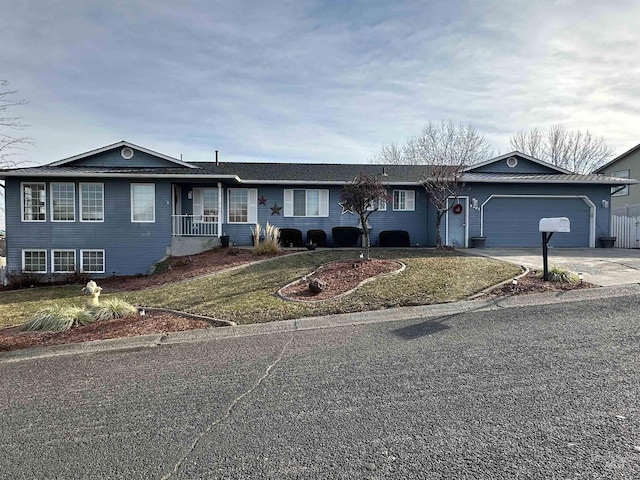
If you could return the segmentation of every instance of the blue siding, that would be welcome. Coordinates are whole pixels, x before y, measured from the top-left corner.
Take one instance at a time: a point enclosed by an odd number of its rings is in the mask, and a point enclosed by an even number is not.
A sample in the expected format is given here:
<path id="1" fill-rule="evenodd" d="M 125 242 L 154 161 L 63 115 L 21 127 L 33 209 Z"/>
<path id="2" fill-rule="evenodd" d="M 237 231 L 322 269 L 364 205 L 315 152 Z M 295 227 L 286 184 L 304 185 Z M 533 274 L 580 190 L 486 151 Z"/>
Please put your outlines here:
<path id="1" fill-rule="evenodd" d="M 7 263 L 9 271 L 19 271 L 22 267 L 21 250 L 26 249 L 47 249 L 48 271 L 51 272 L 51 249 L 76 249 L 76 263 L 80 260 L 80 249 L 105 250 L 105 275 L 128 275 L 148 272 L 151 265 L 164 256 L 170 243 L 171 229 L 171 185 L 169 181 L 141 182 L 142 183 L 155 183 L 156 203 L 155 223 L 131 223 L 130 192 L 130 181 L 104 179 L 105 222 L 78 222 L 78 187 L 79 179 L 64 179 L 76 183 L 76 221 L 71 223 L 51 222 L 49 202 L 49 182 L 47 182 L 47 222 L 22 222 L 20 207 L 20 179 L 8 179 L 6 196 L 7 238 Z M 38 179 L 29 179 L 30 183 Z"/>
<path id="2" fill-rule="evenodd" d="M 263 196 L 267 199 L 266 204 L 258 206 L 258 222 L 263 226 L 268 222 L 273 225 L 283 228 L 295 228 L 301 231 L 305 240 L 308 229 L 323 229 L 327 235 L 327 243 L 332 244 L 332 228 L 336 226 L 358 226 L 359 220 L 357 216 L 349 213 L 342 215 L 342 210 L 339 205 L 342 188 L 337 186 L 329 187 L 329 217 L 284 217 L 284 208 L 280 209 L 280 215 L 272 215 L 272 207 L 275 203 L 280 207 L 284 207 L 284 188 L 292 188 L 284 185 L 282 186 L 258 187 L 258 198 Z M 371 245 L 377 244 L 380 231 L 389 230 L 405 230 L 409 232 L 411 243 L 423 246 L 428 243 L 427 226 L 426 220 L 427 214 L 427 205 L 426 196 L 422 188 L 401 188 L 415 191 L 415 211 L 392 211 L 392 201 L 388 202 L 386 211 L 379 211 L 372 214 L 369 220 L 372 229 L 370 233 Z M 225 188 L 224 204 L 225 214 L 223 232 L 230 236 L 230 241 L 240 245 L 251 245 L 251 224 L 226 224 L 227 197 Z M 328 187 L 310 185 L 305 188 L 326 188 Z M 390 196 L 394 188 L 388 188 Z"/>
<path id="3" fill-rule="evenodd" d="M 180 165 L 143 152 L 133 148 L 134 154 L 131 159 L 124 159 L 121 155 L 122 146 L 114 149 L 87 157 L 73 162 L 66 165 L 81 166 L 93 166 L 116 167 L 175 167 Z"/>
<path id="4" fill-rule="evenodd" d="M 146 273 L 152 264 L 164 256 L 171 241 L 171 217 L 172 211 L 171 182 L 166 180 L 139 183 L 156 183 L 156 218 L 154 223 L 131 223 L 130 179 L 107 179 L 103 181 L 105 188 L 105 221 L 101 223 L 79 222 L 79 215 L 73 223 L 50 222 L 50 182 L 42 179 L 47 185 L 47 222 L 21 222 L 20 197 L 20 178 L 9 178 L 6 182 L 7 254 L 8 268 L 13 271 L 21 270 L 21 249 L 46 249 L 50 268 L 52 249 L 75 249 L 78 263 L 81 249 L 105 249 L 105 275 L 122 275 Z M 572 235 L 556 234 L 552 240 L 552 246 L 585 246 L 585 230 L 588 243 L 588 206 L 581 201 L 540 201 L 521 197 L 506 201 L 491 200 L 484 208 L 484 232 L 488 237 L 487 246 L 538 246 L 540 241 L 536 222 L 542 216 L 569 216 L 572 222 Z M 609 187 L 605 185 L 469 184 L 461 194 L 469 196 L 470 207 L 474 198 L 478 201 L 478 209 L 469 208 L 468 226 L 470 238 L 481 234 L 481 207 L 491 195 L 522 195 L 587 196 L 596 208 L 596 237 L 609 234 L 609 209 L 602 206 L 602 200 L 609 200 Z M 278 215 L 273 215 L 271 207 L 275 204 L 284 207 L 284 189 L 292 187 L 284 185 L 257 186 L 258 197 L 267 198 L 266 205 L 258 205 L 258 222 L 264 226 L 267 222 L 279 227 L 300 229 L 305 239 L 307 230 L 320 228 L 326 232 L 329 244 L 333 243 L 331 230 L 335 226 L 358 226 L 358 219 L 355 215 L 343 214 L 339 203 L 342 188 L 338 186 L 329 187 L 329 217 L 285 217 L 283 208 Z M 393 211 L 392 202 L 388 203 L 386 211 L 375 212 L 370 218 L 372 245 L 376 244 L 382 230 L 408 230 L 412 245 L 435 246 L 435 209 L 428 203 L 425 191 L 420 187 L 388 187 L 391 195 L 394 188 L 415 191 L 415 211 L 407 212 Z M 244 186 L 226 184 L 223 189 L 222 233 L 229 235 L 236 245 L 251 245 L 251 224 L 227 224 L 227 188 L 243 188 Z M 183 200 L 183 213 L 192 213 L 192 201 L 187 198 L 187 192 L 195 186 L 217 188 L 217 181 L 212 183 L 181 181 Z M 76 212 L 78 208 L 79 183 L 87 179 L 56 179 L 56 181 L 73 181 L 76 185 Z M 446 216 L 442 225 L 443 238 L 446 227 Z M 310 184 L 306 188 L 327 188 Z M 28 178 L 29 183 L 39 179 Z"/>
<path id="5" fill-rule="evenodd" d="M 585 185 L 503 184 L 469 184 L 462 195 L 469 195 L 470 201 L 475 197 L 478 201 L 478 209 L 469 208 L 469 236 L 472 237 L 481 235 L 481 207 L 491 195 L 522 195 L 573 196 L 586 196 L 595 206 L 596 213 L 595 232 L 595 238 L 609 234 L 610 210 L 602 205 L 602 200 L 609 200 L 610 196 L 609 186 L 603 185 Z M 521 227 L 521 223 L 526 215 L 534 215 L 540 218 L 547 216 L 566 216 L 566 204 L 558 203 L 555 211 L 538 212 L 534 198 L 531 203 L 526 203 L 526 206 L 514 203 L 510 208 L 503 209 L 500 214 L 508 216 L 514 232 Z M 512 242 L 501 239 L 496 245 L 523 246 L 523 241 L 514 238 Z M 490 210 L 493 200 L 485 206 L 485 228 L 487 221 L 492 221 L 486 217 L 496 213 L 496 209 Z M 487 246 L 492 246 L 492 241 L 488 237 Z M 569 209 L 574 212 L 573 207 Z M 536 246 L 535 242 L 531 244 Z"/>
<path id="6" fill-rule="evenodd" d="M 509 167 L 505 159 L 500 160 L 471 170 L 470 171 L 477 173 L 499 173 L 522 174 L 526 173 L 531 174 L 555 174 L 560 173 L 556 170 L 547 166 L 533 162 L 517 155 L 514 155 L 518 161 L 516 167 Z"/>

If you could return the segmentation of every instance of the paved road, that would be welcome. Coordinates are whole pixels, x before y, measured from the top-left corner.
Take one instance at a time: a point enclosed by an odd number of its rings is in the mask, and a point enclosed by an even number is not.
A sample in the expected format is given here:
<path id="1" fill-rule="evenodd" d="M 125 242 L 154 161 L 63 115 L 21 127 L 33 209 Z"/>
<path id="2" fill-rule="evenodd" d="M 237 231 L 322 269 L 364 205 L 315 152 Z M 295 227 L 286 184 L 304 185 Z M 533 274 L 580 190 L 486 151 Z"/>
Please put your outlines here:
<path id="1" fill-rule="evenodd" d="M 640 283 L 640 249 L 568 248 L 550 248 L 548 252 L 548 260 L 549 266 L 556 265 L 575 273 L 583 272 L 585 281 L 601 286 L 613 286 Z M 543 263 L 542 250 L 541 248 L 502 248 L 468 249 L 467 253 L 491 257 L 499 259 L 541 271 Z"/>
<path id="2" fill-rule="evenodd" d="M 417 318 L 391 322 L 237 338 L 144 349 L 0 362 L 0 478 L 176 478 L 417 478 L 450 479 L 542 478 L 619 479 L 640 478 L 640 299 L 635 295 L 600 300 L 508 308 L 492 307 L 428 320 Z"/>

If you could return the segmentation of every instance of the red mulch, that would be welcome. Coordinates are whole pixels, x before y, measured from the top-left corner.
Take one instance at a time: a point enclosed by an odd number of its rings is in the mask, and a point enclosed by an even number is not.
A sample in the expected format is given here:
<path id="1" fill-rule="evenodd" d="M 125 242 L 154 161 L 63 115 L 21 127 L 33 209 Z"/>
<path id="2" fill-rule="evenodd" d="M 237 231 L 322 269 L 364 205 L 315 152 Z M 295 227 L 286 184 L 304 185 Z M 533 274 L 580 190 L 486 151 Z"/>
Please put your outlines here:
<path id="1" fill-rule="evenodd" d="M 481 296 L 480 298 L 493 298 L 497 297 L 518 295 L 536 293 L 541 293 L 557 291 L 565 291 L 578 289 L 593 288 L 597 286 L 586 282 L 578 283 L 574 283 L 546 282 L 535 273 L 531 272 L 524 276 L 518 279 L 518 283 L 515 286 L 510 282 L 500 287 L 496 288 Z"/>
<path id="2" fill-rule="evenodd" d="M 64 332 L 22 332 L 20 326 L 7 328 L 0 330 L 0 351 L 6 351 L 27 348 L 84 342 L 88 341 L 141 335 L 165 333 L 195 329 L 210 328 L 210 324 L 201 320 L 196 320 L 169 313 L 147 311 L 145 316 L 135 314 L 119 319 L 97 322 L 81 327 L 76 327 Z"/>
<path id="3" fill-rule="evenodd" d="M 366 261 L 362 260 L 334 262 L 321 267 L 313 274 L 308 276 L 306 280 L 301 280 L 294 284 L 288 286 L 279 292 L 284 296 L 296 300 L 313 301 L 330 299 L 355 288 L 364 280 L 398 270 L 401 266 L 398 262 L 387 260 L 371 259 Z M 326 282 L 326 288 L 319 293 L 315 294 L 309 290 L 308 285 L 310 281 L 317 278 Z"/>

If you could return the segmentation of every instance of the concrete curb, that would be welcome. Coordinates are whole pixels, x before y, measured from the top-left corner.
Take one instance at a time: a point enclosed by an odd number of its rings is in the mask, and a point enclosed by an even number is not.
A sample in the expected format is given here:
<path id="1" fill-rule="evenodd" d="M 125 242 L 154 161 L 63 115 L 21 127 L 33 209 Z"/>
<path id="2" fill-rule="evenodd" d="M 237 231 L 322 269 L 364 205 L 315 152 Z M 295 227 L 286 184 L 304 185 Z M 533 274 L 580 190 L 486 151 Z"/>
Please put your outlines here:
<path id="1" fill-rule="evenodd" d="M 163 345 L 172 345 L 219 340 L 230 338 L 281 333 L 406 320 L 445 317 L 475 311 L 487 311 L 506 308 L 517 308 L 538 305 L 547 305 L 627 296 L 640 294 L 640 284 L 629 284 L 621 286 L 596 288 L 515 296 L 481 300 L 465 300 L 451 303 L 422 306 L 396 308 L 383 310 L 305 318 L 260 324 L 240 325 L 201 330 L 194 330 L 165 334 L 159 334 L 104 340 L 4 352 L 0 352 L 0 363 L 9 363 L 60 356 L 151 348 Z"/>

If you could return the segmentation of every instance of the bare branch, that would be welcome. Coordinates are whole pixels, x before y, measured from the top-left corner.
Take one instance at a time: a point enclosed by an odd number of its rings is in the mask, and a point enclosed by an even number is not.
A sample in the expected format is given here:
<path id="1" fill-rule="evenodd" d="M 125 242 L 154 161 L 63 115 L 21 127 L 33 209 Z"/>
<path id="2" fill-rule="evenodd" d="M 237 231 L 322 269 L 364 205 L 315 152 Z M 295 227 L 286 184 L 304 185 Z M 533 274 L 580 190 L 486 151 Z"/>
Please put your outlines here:
<path id="1" fill-rule="evenodd" d="M 358 215 L 363 234 L 363 240 L 365 251 L 365 259 L 369 261 L 369 237 L 368 220 L 371 214 L 378 210 L 379 206 L 379 201 L 387 201 L 389 198 L 386 188 L 383 183 L 379 178 L 360 173 L 352 182 L 346 184 L 343 188 L 341 195 L 341 199 L 343 208 L 350 210 Z"/>
<path id="2" fill-rule="evenodd" d="M 8 115 L 8 111 L 13 107 L 23 106 L 27 103 L 22 100 L 16 100 L 12 97 L 19 91 L 8 89 L 9 82 L 5 80 L 0 80 L 0 169 L 14 167 L 20 164 L 15 158 L 23 150 L 25 146 L 31 144 L 31 140 L 28 136 L 10 135 L 7 130 L 19 131 L 27 127 L 22 121 L 21 117 L 11 116 Z"/>
<path id="3" fill-rule="evenodd" d="M 613 156 L 614 152 L 612 148 L 608 147 L 603 137 L 594 137 L 589 131 L 583 132 L 579 130 L 569 131 L 562 125 L 558 124 L 550 127 L 546 134 L 535 128 L 529 132 L 519 132 L 510 138 L 512 148 L 531 156 L 548 162 L 558 167 L 578 173 L 589 173 L 605 163 Z"/>
<path id="4" fill-rule="evenodd" d="M 493 156 L 493 151 L 482 136 L 470 125 L 457 125 L 452 122 L 428 123 L 418 136 L 409 138 L 401 149 L 394 144 L 383 148 L 377 158 L 383 163 L 428 165 L 428 173 L 420 180 L 431 202 L 436 209 L 436 243 L 438 247 L 442 247 L 442 241 L 440 227 L 442 218 L 450 207 L 449 198 L 458 198 L 463 187 L 462 176 L 465 167 L 485 160 Z"/>

